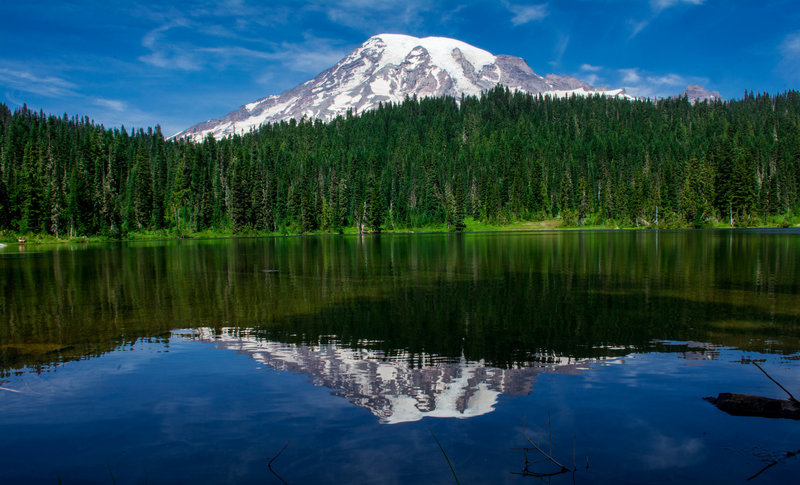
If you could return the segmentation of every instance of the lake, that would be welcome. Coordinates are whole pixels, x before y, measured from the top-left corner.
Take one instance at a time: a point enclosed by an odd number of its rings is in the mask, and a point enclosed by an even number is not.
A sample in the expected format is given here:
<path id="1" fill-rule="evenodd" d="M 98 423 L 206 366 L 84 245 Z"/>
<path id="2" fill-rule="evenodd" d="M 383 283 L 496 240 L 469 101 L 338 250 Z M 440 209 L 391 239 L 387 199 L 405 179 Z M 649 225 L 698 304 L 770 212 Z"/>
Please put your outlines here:
<path id="1" fill-rule="evenodd" d="M 547 477 L 549 483 L 742 483 L 790 483 L 800 474 L 800 421 L 728 415 L 701 398 L 727 391 L 784 399 L 786 395 L 753 362 L 800 397 L 800 233 L 796 230 L 736 231 L 594 231 L 305 237 L 137 242 L 46 247 L 9 245 L 0 251 L 0 483 L 457 483 L 526 483 L 559 471 L 534 445 L 572 471 Z"/>

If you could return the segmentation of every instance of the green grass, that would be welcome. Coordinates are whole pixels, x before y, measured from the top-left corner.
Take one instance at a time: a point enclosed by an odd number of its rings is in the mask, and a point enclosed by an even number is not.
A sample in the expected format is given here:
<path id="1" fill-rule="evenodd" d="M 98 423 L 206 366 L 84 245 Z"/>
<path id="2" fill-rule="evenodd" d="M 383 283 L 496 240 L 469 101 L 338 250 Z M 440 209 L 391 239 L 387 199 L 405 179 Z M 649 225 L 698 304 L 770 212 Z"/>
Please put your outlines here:
<path id="1" fill-rule="evenodd" d="M 343 234 L 347 235 L 358 234 L 358 228 L 353 226 L 342 228 L 341 232 L 318 230 L 303 233 L 294 227 L 283 227 L 278 232 L 259 230 L 253 230 L 236 233 L 230 227 L 206 229 L 202 231 L 187 233 L 179 233 L 172 229 L 132 231 L 119 238 L 101 235 L 72 237 L 57 237 L 47 234 L 19 234 L 8 230 L 0 231 L 0 243 L 8 245 L 18 244 L 18 237 L 25 237 L 28 244 L 42 245 L 72 243 L 88 243 L 124 240 L 129 241 L 175 239 L 180 238 L 199 239 L 278 236 L 317 235 Z M 489 223 L 469 217 L 465 219 L 465 232 L 516 231 L 579 230 L 645 229 L 690 228 L 695 226 L 684 223 L 673 223 L 657 226 L 638 226 L 611 220 L 599 223 L 576 226 L 564 225 L 562 220 L 557 218 L 534 221 L 512 221 L 505 223 Z M 738 228 L 779 228 L 800 227 L 800 215 L 787 215 L 754 218 L 734 226 Z M 443 223 L 437 223 L 411 227 L 386 225 L 382 229 L 382 233 L 395 234 L 422 233 L 438 233 L 453 232 L 453 227 Z M 718 220 L 702 224 L 700 228 L 725 229 L 732 228 L 727 221 Z"/>

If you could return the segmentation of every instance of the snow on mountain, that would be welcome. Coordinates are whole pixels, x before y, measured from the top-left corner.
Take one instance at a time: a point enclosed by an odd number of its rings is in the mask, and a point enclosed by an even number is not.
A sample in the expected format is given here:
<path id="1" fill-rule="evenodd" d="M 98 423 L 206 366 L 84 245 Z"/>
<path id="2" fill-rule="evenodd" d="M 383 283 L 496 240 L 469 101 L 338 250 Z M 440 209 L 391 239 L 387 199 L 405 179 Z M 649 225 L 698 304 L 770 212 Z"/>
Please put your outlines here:
<path id="1" fill-rule="evenodd" d="M 350 110 L 359 113 L 378 107 L 379 103 L 400 103 L 407 97 L 435 97 L 447 95 L 460 98 L 462 94 L 475 95 L 501 84 L 511 89 L 536 94 L 540 93 L 556 96 L 599 94 L 611 96 L 627 96 L 623 89 L 598 88 L 574 78 L 550 74 L 544 77 L 535 73 L 522 58 L 503 55 L 496 55 L 454 39 L 435 37 L 418 38 L 400 34 L 381 34 L 372 37 L 332 67 L 314 78 L 281 94 L 267 97 L 245 105 L 221 118 L 196 125 L 176 134 L 171 138 L 190 138 L 199 142 L 209 133 L 218 139 L 236 133 L 242 134 L 265 123 L 304 118 L 327 121 Z"/>

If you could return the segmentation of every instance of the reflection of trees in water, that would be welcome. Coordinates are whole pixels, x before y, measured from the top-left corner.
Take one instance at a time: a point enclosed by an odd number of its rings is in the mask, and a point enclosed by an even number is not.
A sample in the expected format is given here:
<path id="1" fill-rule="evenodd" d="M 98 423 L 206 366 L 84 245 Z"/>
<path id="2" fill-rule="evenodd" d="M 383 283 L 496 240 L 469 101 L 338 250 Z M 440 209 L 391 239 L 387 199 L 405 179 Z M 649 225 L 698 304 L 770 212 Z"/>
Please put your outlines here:
<path id="1" fill-rule="evenodd" d="M 0 356 L 4 368 L 54 360 L 50 351 L 62 356 L 67 348 L 89 354 L 179 327 L 259 327 L 265 336 L 286 341 L 315 341 L 323 335 L 335 335 L 344 345 L 375 347 L 389 354 L 397 350 L 489 361 L 505 368 L 531 359 L 531 355 L 594 357 L 609 355 L 609 347 L 658 348 L 653 339 L 694 340 L 767 352 L 794 353 L 798 347 L 798 244 L 796 234 L 687 231 L 663 232 L 610 232 L 278 238 L 207 241 L 179 241 L 61 248 L 0 261 L 4 277 L 0 282 Z"/>

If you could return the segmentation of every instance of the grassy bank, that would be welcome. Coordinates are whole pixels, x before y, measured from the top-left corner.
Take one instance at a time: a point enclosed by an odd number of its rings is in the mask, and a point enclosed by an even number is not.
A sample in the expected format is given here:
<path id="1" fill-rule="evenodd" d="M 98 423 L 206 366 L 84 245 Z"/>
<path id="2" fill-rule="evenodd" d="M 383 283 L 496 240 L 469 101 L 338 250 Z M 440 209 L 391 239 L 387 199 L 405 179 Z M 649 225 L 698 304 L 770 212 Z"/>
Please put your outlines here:
<path id="1" fill-rule="evenodd" d="M 258 231 L 234 232 L 231 228 L 211 229 L 189 233 L 180 233 L 174 230 L 166 229 L 126 233 L 123 237 L 115 237 L 98 235 L 73 237 L 58 237 L 48 234 L 20 234 L 10 231 L 0 231 L 0 243 L 5 245 L 18 244 L 36 245 L 43 244 L 78 244 L 102 242 L 177 239 L 202 239 L 248 237 L 348 234 L 358 234 L 357 227 L 346 227 L 339 233 L 322 230 L 317 230 L 303 233 L 287 227 L 278 232 Z M 800 227 L 800 216 L 774 216 L 764 219 L 753 220 L 746 226 L 732 226 L 728 223 L 720 221 L 698 225 L 683 224 L 655 225 L 637 225 L 608 221 L 601 224 L 567 225 L 560 219 L 550 219 L 535 221 L 514 221 L 504 224 L 499 223 L 491 224 L 466 217 L 464 232 L 495 232 L 573 230 L 627 230 L 684 229 L 779 228 L 789 228 Z M 431 224 L 417 227 L 383 227 L 382 234 L 439 233 L 453 232 L 453 227 L 445 224 Z M 25 242 L 19 243 L 21 237 Z"/>

